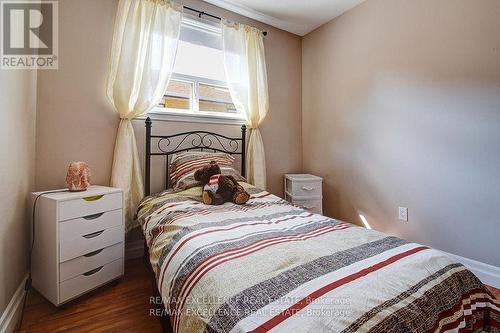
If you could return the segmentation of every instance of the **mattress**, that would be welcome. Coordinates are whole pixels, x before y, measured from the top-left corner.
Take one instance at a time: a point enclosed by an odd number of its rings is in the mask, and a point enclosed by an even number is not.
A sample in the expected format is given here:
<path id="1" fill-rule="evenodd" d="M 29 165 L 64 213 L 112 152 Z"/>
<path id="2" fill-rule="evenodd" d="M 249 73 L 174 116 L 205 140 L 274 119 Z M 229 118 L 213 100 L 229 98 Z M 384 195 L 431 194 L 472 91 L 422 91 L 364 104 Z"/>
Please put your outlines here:
<path id="1" fill-rule="evenodd" d="M 500 330 L 499 305 L 491 294 L 471 272 L 439 251 L 376 231 L 363 228 L 309 212 L 293 205 L 269 193 L 242 183 L 252 196 L 248 204 L 239 206 L 229 203 L 219 206 L 207 206 L 200 202 L 201 188 L 196 187 L 180 192 L 166 191 L 147 198 L 140 205 L 138 215 L 149 249 L 150 261 L 174 332 L 437 332 L 476 331 L 496 332 Z"/>

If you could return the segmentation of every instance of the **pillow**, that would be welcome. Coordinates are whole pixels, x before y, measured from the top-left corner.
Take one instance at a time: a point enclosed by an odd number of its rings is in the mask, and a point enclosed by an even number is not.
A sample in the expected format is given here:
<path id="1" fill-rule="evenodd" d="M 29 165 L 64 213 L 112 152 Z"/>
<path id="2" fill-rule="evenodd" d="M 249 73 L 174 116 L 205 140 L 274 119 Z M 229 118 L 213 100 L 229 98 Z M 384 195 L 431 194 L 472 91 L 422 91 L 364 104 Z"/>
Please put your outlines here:
<path id="1" fill-rule="evenodd" d="M 202 186 L 199 182 L 194 179 L 194 175 L 195 171 L 205 166 L 209 165 L 211 161 L 215 161 L 220 166 L 222 175 L 231 175 L 238 181 L 247 181 L 233 167 L 234 157 L 228 154 L 222 153 L 198 152 L 191 151 L 179 154 L 173 156 L 170 166 L 170 184 L 174 190 L 184 190 L 196 186 Z"/>

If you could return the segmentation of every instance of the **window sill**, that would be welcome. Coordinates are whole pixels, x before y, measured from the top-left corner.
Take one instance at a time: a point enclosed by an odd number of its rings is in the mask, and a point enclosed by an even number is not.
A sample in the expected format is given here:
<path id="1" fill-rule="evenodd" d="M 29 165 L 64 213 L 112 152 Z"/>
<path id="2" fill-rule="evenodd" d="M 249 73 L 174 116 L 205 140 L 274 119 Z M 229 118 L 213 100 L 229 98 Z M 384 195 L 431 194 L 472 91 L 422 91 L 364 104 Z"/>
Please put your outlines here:
<path id="1" fill-rule="evenodd" d="M 152 120 L 161 121 L 166 121 L 198 123 L 220 124 L 233 125 L 241 125 L 246 124 L 246 120 L 236 116 L 229 116 L 209 114 L 199 114 L 187 113 L 158 111 L 154 109 L 146 115 L 134 118 L 140 120 L 144 120 L 149 116 Z"/>

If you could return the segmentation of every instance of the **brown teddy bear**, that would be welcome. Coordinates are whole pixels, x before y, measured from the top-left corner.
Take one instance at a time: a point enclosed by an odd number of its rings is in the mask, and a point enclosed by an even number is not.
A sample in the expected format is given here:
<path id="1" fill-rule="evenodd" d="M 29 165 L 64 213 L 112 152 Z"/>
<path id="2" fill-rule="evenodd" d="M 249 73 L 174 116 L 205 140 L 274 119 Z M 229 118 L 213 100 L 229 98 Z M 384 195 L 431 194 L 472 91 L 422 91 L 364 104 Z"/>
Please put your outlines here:
<path id="1" fill-rule="evenodd" d="M 221 169 L 215 161 L 211 161 L 209 165 L 197 170 L 194 175 L 195 180 L 199 181 L 204 186 L 203 191 L 203 202 L 208 205 L 220 205 L 226 202 L 230 201 L 236 204 L 244 204 L 249 200 L 250 196 L 232 175 L 221 175 Z"/>

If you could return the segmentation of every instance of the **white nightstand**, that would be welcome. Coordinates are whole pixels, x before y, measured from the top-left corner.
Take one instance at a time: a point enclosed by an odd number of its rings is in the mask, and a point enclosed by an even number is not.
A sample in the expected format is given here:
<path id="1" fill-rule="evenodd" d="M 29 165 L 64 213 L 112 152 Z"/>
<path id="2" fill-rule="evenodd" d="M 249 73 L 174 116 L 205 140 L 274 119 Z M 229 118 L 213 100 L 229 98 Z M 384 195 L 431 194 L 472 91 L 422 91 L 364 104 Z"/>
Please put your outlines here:
<path id="1" fill-rule="evenodd" d="M 32 259 L 32 286 L 56 306 L 62 304 L 123 275 L 124 271 L 124 246 L 123 195 L 121 189 L 99 186 L 91 186 L 86 191 L 78 192 L 62 192 L 42 195 L 37 202 L 35 218 L 35 241 Z M 39 193 L 32 193 L 32 202 L 38 195 Z"/>
<path id="2" fill-rule="evenodd" d="M 284 183 L 285 185 L 285 199 L 294 204 L 305 208 L 313 213 L 322 214 L 322 178 L 308 174 L 286 174 Z"/>

